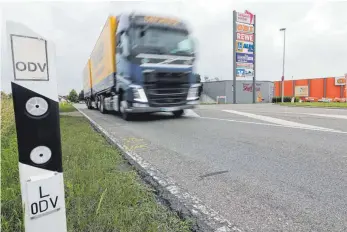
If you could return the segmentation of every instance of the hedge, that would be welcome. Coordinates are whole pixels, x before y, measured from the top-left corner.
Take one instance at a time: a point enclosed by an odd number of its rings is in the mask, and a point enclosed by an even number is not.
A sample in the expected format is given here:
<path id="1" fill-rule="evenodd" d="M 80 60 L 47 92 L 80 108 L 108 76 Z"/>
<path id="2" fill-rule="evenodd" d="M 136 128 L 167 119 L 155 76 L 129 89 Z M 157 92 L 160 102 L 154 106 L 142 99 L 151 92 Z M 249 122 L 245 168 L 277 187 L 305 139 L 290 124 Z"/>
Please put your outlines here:
<path id="1" fill-rule="evenodd" d="M 282 102 L 282 97 L 273 97 L 272 99 L 272 103 L 278 103 Z M 291 102 L 292 98 L 291 96 L 284 96 L 283 101 L 286 102 Z M 294 102 L 299 102 L 300 98 L 296 97 L 295 96 Z"/>

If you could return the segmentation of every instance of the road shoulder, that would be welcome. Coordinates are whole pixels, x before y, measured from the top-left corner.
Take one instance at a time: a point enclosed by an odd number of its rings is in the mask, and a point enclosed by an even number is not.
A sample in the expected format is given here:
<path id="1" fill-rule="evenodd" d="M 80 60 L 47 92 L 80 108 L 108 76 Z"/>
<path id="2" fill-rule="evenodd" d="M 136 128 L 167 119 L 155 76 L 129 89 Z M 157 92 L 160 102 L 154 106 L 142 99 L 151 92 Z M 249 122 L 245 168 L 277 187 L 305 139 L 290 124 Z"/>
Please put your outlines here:
<path id="1" fill-rule="evenodd" d="M 108 142 L 117 148 L 120 149 L 123 155 L 133 167 L 134 166 L 143 179 L 157 190 L 158 196 L 174 211 L 184 218 L 189 220 L 193 219 L 195 223 L 193 230 L 196 231 L 214 231 L 218 232 L 241 231 L 240 229 L 233 225 L 226 219 L 224 218 L 217 212 L 203 204 L 201 200 L 194 196 L 184 189 L 175 183 L 175 181 L 165 175 L 155 167 L 134 151 L 134 147 L 130 147 L 126 143 L 110 133 L 88 116 L 80 109 L 76 107 L 79 112 L 86 117 L 94 128 L 102 135 L 103 135 Z"/>

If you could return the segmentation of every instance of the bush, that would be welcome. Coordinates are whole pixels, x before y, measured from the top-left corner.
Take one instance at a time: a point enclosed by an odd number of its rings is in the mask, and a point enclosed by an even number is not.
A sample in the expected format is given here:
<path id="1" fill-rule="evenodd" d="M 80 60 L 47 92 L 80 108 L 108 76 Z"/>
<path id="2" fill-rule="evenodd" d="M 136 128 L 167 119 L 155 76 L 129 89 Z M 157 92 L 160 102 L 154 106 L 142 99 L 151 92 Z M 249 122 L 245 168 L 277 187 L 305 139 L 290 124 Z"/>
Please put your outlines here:
<path id="1" fill-rule="evenodd" d="M 69 94 L 67 98 L 68 98 L 69 101 L 74 103 L 78 102 L 78 96 L 77 92 L 73 89 L 72 89 Z"/>
<path id="2" fill-rule="evenodd" d="M 272 103 L 281 103 L 282 99 L 281 96 L 279 97 L 273 97 L 272 99 Z M 291 96 L 284 96 L 284 97 L 283 101 L 286 102 L 291 102 L 292 98 Z M 299 102 L 300 98 L 296 97 L 295 96 L 294 102 Z"/>

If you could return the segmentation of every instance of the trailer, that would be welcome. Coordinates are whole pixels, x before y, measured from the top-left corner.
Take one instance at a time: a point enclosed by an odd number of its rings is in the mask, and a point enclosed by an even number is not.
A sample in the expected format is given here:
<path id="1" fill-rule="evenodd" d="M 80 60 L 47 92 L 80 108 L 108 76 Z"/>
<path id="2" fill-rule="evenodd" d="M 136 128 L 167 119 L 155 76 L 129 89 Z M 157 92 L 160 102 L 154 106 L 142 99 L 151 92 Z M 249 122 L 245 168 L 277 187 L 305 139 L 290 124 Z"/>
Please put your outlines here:
<path id="1" fill-rule="evenodd" d="M 90 59 L 88 59 L 88 61 L 83 70 L 83 87 L 84 99 L 88 109 L 92 109 L 92 83 L 91 74 Z"/>

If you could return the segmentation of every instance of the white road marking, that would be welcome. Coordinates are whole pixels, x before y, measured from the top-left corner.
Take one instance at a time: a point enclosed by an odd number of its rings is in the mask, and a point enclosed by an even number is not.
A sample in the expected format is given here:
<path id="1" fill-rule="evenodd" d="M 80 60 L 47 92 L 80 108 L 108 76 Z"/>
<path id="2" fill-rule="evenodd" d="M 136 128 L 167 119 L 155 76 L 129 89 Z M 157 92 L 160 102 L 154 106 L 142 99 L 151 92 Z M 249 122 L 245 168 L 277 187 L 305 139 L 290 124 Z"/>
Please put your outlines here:
<path id="1" fill-rule="evenodd" d="M 336 132 L 336 131 L 340 132 L 340 131 L 332 129 L 321 127 L 305 124 L 294 122 L 276 118 L 271 117 L 267 116 L 260 115 L 249 113 L 232 110 L 222 110 L 225 112 L 231 113 L 235 114 L 252 118 L 276 124 L 294 128 L 299 128 L 316 130 L 325 131 L 332 131 Z"/>
<path id="2" fill-rule="evenodd" d="M 308 113 L 303 113 L 306 115 L 317 116 L 324 117 L 333 118 L 342 119 L 346 119 L 347 121 L 347 115 L 342 115 L 326 114 L 322 114 Z"/>
<path id="3" fill-rule="evenodd" d="M 186 109 L 184 113 L 184 116 L 191 117 L 200 117 L 194 110 L 190 109 Z"/>
<path id="4" fill-rule="evenodd" d="M 216 118 L 208 117 L 200 117 L 198 118 L 205 119 L 215 120 L 232 122 L 250 124 L 261 125 L 277 127 L 281 127 L 299 129 L 316 131 L 329 132 L 335 133 L 346 134 L 347 134 L 347 132 L 336 130 L 328 129 L 330 130 L 325 130 L 312 128 L 308 128 L 292 126 L 276 124 L 268 123 L 254 122 L 237 120 L 229 119 Z"/>

